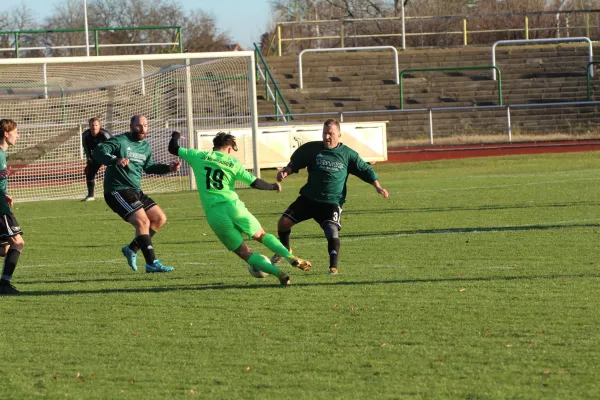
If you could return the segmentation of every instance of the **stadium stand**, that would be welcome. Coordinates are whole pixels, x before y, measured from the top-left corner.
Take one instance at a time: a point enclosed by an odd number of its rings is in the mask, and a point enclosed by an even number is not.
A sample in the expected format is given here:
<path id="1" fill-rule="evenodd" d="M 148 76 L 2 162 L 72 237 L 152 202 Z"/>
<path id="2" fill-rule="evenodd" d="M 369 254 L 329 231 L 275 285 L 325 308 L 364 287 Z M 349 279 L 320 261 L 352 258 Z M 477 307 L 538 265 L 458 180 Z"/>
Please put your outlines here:
<path id="1" fill-rule="evenodd" d="M 299 113 L 393 110 L 399 109 L 399 89 L 394 80 L 394 64 L 390 54 L 370 52 L 356 53 L 314 53 L 303 56 L 303 89 L 298 89 L 298 56 L 268 57 L 267 62 L 294 114 Z M 502 73 L 503 103 L 510 105 L 587 101 L 586 68 L 588 61 L 587 46 L 563 45 L 504 47 L 497 49 L 497 65 Z M 407 73 L 404 78 L 404 109 L 470 106 L 498 105 L 498 86 L 488 70 L 471 71 L 423 72 Z M 557 132 L 584 133 L 594 130 L 600 119 L 597 105 L 573 107 L 548 107 L 511 110 L 511 125 L 514 132 L 531 137 Z M 434 124 L 437 137 L 475 133 L 501 133 L 506 131 L 506 111 L 502 109 L 480 110 L 436 111 Z M 399 53 L 399 69 L 491 65 L 491 46 L 454 49 L 411 50 Z M 346 114 L 343 120 L 388 120 L 388 142 L 392 144 L 403 140 L 424 137 L 429 132 L 429 120 L 426 112 L 413 113 L 388 113 L 354 116 Z M 263 115 L 273 114 L 272 106 L 261 100 L 258 112 Z M 598 77 L 592 79 L 592 101 L 598 89 Z"/>

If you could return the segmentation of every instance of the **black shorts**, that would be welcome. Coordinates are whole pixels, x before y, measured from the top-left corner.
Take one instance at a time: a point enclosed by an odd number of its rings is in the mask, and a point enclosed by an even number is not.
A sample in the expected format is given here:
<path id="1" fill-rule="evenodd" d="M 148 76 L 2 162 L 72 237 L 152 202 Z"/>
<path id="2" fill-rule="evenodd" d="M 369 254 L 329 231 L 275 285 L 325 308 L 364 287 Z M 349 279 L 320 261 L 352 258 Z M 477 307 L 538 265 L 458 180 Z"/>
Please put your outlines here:
<path id="1" fill-rule="evenodd" d="M 138 192 L 130 189 L 128 190 L 114 191 L 110 193 L 104 193 L 104 197 L 107 204 L 110 208 L 122 218 L 127 221 L 130 215 L 140 209 L 148 210 L 156 205 L 156 204 L 151 198 L 147 196 L 141 191 Z"/>
<path id="2" fill-rule="evenodd" d="M 6 243 L 8 240 L 8 238 L 23 234 L 16 218 L 13 213 L 9 213 L 0 215 L 0 244 Z"/>
<path id="3" fill-rule="evenodd" d="M 304 196 L 300 196 L 282 213 L 296 223 L 298 223 L 313 218 L 322 228 L 325 222 L 332 222 L 341 230 L 341 223 L 342 209 L 339 205 L 317 202 L 311 200 Z"/>

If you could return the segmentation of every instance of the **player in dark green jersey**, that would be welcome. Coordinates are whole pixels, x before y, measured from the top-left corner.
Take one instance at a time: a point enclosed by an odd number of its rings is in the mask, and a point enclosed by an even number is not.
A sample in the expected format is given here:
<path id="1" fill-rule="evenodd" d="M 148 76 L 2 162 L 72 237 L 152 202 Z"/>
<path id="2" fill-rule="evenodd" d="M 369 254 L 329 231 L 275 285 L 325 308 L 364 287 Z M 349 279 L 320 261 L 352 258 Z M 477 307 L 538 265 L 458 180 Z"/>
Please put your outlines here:
<path id="1" fill-rule="evenodd" d="M 346 194 L 346 184 L 349 174 L 355 175 L 362 180 L 374 186 L 377 192 L 385 198 L 389 195 L 386 189 L 382 188 L 374 171 L 365 161 L 361 159 L 357 152 L 340 142 L 341 132 L 339 123 L 335 120 L 329 119 L 324 123 L 323 134 L 323 140 L 305 143 L 293 153 L 290 163 L 277 174 L 277 179 L 280 183 L 289 175 L 295 173 L 304 168 L 308 169 L 308 182 L 300 189 L 300 197 L 285 210 L 278 223 L 278 232 L 280 240 L 289 251 L 291 228 L 296 224 L 311 218 L 318 222 L 323 230 L 328 243 L 328 251 L 330 260 L 329 274 L 333 275 L 338 273 L 338 261 L 340 245 L 339 234 L 341 227 L 342 206 L 345 202 Z M 280 257 L 274 255 L 271 260 L 274 265 L 279 261 Z"/>
<path id="2" fill-rule="evenodd" d="M 20 226 L 12 212 L 11 208 L 14 200 L 7 193 L 7 184 L 9 173 L 7 166 L 7 161 L 6 152 L 9 146 L 13 146 L 19 138 L 17 124 L 12 120 L 3 118 L 0 122 L 0 256 L 4 257 L 4 263 L 0 283 L 0 295 L 15 295 L 20 292 L 11 284 L 11 280 L 21 253 L 24 247 L 24 243 Z"/>
<path id="3" fill-rule="evenodd" d="M 237 146 L 233 135 L 222 132 L 218 133 L 213 140 L 213 151 L 202 151 L 179 147 L 178 141 L 181 133 L 175 131 L 169 144 L 169 153 L 178 156 L 189 164 L 194 172 L 198 190 L 207 221 L 219 239 L 229 251 L 233 252 L 256 269 L 276 276 L 282 285 L 290 285 L 289 275 L 271 264 L 266 257 L 253 253 L 245 242 L 242 233 L 262 243 L 272 251 L 286 259 L 294 266 L 305 271 L 311 268 L 311 263 L 307 261 L 294 256 L 282 245 L 276 237 L 265 232 L 258 221 L 246 208 L 243 202 L 239 199 L 234 187 L 236 181 L 241 181 L 255 189 L 281 191 L 280 183 L 271 184 L 254 176 L 244 169 L 241 163 L 230 155 L 232 151 L 237 151 Z"/>
<path id="4" fill-rule="evenodd" d="M 137 272 L 137 251 L 141 249 L 146 262 L 146 272 L 170 272 L 174 268 L 163 265 L 156 257 L 152 244 L 152 237 L 166 222 L 166 217 L 162 209 L 149 197 L 142 192 L 141 187 L 142 172 L 149 174 L 165 174 L 179 170 L 181 162 L 175 161 L 169 164 L 160 164 L 152 162 L 152 151 L 148 142 L 144 140 L 146 136 L 148 125 L 147 118 L 142 115 L 136 115 L 131 118 L 130 131 L 121 135 L 115 136 L 99 144 L 92 154 L 96 161 L 107 166 L 104 181 L 104 197 L 108 206 L 123 219 L 134 226 L 136 230 L 136 237 L 130 244 L 123 247 L 122 252 L 127 259 L 129 266 Z"/>

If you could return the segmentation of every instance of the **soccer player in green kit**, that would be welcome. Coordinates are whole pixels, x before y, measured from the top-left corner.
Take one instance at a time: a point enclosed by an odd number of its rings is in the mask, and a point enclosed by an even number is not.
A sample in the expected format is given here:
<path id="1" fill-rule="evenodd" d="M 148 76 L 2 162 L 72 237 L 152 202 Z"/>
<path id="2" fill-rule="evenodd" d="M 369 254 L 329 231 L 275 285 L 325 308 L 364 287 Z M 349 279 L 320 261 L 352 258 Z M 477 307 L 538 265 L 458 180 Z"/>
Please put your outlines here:
<path id="1" fill-rule="evenodd" d="M 21 253 L 24 247 L 24 242 L 19 224 L 12 212 L 11 208 L 14 200 L 7 193 L 7 185 L 9 173 L 7 166 L 6 152 L 9 146 L 13 146 L 19 138 L 16 121 L 8 119 L 1 119 L 0 122 L 0 256 L 4 257 L 4 263 L 0 283 L 0 295 L 16 295 L 20 293 L 11 283 L 12 276 Z"/>
<path id="2" fill-rule="evenodd" d="M 279 192 L 281 188 L 279 183 L 271 184 L 254 176 L 244 169 L 241 163 L 230 155 L 232 151 L 238 151 L 234 136 L 220 131 L 213 140 L 213 151 L 202 151 L 179 147 L 180 132 L 174 131 L 169 146 L 169 153 L 178 156 L 189 164 L 194 172 L 198 190 L 207 221 L 219 239 L 229 251 L 233 252 L 256 269 L 277 276 L 281 285 L 290 285 L 289 275 L 270 263 L 268 259 L 258 254 L 253 253 L 245 242 L 242 233 L 262 243 L 273 252 L 287 259 L 290 264 L 304 271 L 310 269 L 312 263 L 294 256 L 282 245 L 276 237 L 265 232 L 258 221 L 246 208 L 234 189 L 235 181 L 240 181 L 258 190 L 271 190 Z"/>
<path id="3" fill-rule="evenodd" d="M 123 247 L 122 252 L 127 259 L 129 266 L 137 272 L 137 251 L 142 250 L 146 263 L 146 272 L 171 272 L 174 267 L 164 266 L 156 257 L 152 242 L 152 237 L 166 222 L 166 216 L 159 206 L 141 190 L 142 171 L 148 174 L 167 174 L 179 170 L 181 162 L 175 161 L 169 164 L 160 164 L 152 162 L 152 150 L 148 142 L 144 140 L 147 134 L 148 124 L 147 118 L 142 115 L 136 115 L 131 118 L 130 125 L 130 132 L 115 136 L 101 143 L 95 148 L 92 154 L 95 161 L 107 166 L 104 181 L 104 197 L 108 206 L 123 219 L 134 226 L 136 230 L 136 237 L 130 244 Z"/>
<path id="4" fill-rule="evenodd" d="M 278 223 L 278 234 L 281 242 L 289 251 L 291 228 L 296 224 L 312 218 L 319 223 L 323 230 L 328 243 L 328 250 L 330 261 L 329 274 L 334 275 L 338 273 L 338 261 L 340 245 L 339 234 L 341 227 L 342 206 L 345 202 L 347 176 L 351 174 L 374 186 L 377 192 L 387 199 L 389 195 L 387 190 L 381 187 L 377 176 L 373 170 L 365 161 L 361 159 L 357 152 L 340 142 L 341 132 L 339 122 L 333 119 L 328 119 L 324 124 L 322 141 L 314 141 L 303 144 L 292 154 L 290 163 L 277 174 L 277 181 L 281 182 L 290 174 L 295 173 L 306 167 L 308 171 L 308 182 L 300 189 L 300 196 L 285 210 Z M 281 259 L 277 254 L 270 259 L 274 265 Z"/>

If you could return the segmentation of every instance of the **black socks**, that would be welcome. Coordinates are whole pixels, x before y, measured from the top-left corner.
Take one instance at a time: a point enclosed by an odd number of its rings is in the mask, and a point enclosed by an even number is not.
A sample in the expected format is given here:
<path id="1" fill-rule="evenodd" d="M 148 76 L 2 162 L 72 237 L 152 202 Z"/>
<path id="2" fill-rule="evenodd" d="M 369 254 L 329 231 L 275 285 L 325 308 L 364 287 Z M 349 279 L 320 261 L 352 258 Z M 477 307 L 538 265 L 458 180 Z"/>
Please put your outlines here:
<path id="1" fill-rule="evenodd" d="M 137 242 L 137 245 L 142 252 L 145 258 L 146 264 L 153 264 L 156 258 L 153 246 L 152 245 L 152 240 L 150 235 L 140 235 L 133 241 Z"/>
<path id="2" fill-rule="evenodd" d="M 337 268 L 338 266 L 338 262 L 340 246 L 340 239 L 338 238 L 334 238 L 330 239 L 326 239 L 328 240 L 328 251 L 330 259 L 330 268 Z"/>
<path id="3" fill-rule="evenodd" d="M 2 280 L 9 281 L 11 280 L 13 274 L 17 264 L 20 254 L 19 250 L 13 249 L 9 249 L 5 257 L 4 261 L 4 265 L 2 273 Z"/>
<path id="4" fill-rule="evenodd" d="M 137 242 L 136 243 L 137 239 L 136 237 L 129 245 L 129 248 L 133 251 L 137 253 L 138 252 L 140 248 Z M 156 233 L 157 232 L 151 229 L 149 230 L 150 234 L 149 235 L 151 239 Z"/>
<path id="5" fill-rule="evenodd" d="M 291 230 L 287 230 L 289 231 L 278 231 L 279 240 L 288 251 L 290 250 L 290 240 Z"/>

